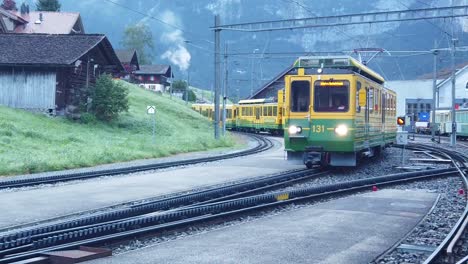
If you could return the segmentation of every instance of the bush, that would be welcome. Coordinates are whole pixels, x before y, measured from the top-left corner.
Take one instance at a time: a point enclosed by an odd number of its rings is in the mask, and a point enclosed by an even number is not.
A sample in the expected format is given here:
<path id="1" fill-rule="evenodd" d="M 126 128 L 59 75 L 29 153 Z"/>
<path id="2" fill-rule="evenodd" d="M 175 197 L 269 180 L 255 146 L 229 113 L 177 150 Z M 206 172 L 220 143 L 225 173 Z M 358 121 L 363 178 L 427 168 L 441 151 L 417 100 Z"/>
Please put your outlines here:
<path id="1" fill-rule="evenodd" d="M 96 116 L 91 113 L 84 113 L 80 115 L 80 121 L 85 124 L 91 124 L 96 122 L 97 120 L 96 121 Z"/>
<path id="2" fill-rule="evenodd" d="M 191 102 L 195 102 L 197 98 L 195 92 L 194 94 L 193 90 L 189 90 L 188 93 L 188 101 Z"/>
<path id="3" fill-rule="evenodd" d="M 129 108 L 128 93 L 129 93 L 128 88 L 119 82 L 115 82 L 110 75 L 101 75 L 97 80 L 95 86 L 91 89 L 90 94 L 90 106 L 88 112 L 94 115 L 97 119 L 108 122 L 113 120 L 117 118 L 121 112 L 127 112 Z"/>

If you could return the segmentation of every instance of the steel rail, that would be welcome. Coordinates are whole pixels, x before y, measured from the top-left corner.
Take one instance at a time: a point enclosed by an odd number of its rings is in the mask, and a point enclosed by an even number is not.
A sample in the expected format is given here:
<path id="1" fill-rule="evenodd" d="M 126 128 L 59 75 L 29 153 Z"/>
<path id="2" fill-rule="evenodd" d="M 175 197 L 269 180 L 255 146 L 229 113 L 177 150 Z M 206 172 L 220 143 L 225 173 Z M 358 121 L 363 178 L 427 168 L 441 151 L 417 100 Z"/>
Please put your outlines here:
<path id="1" fill-rule="evenodd" d="M 300 170 L 248 181 L 209 189 L 168 198 L 160 199 L 153 201 L 130 206 L 129 208 L 125 208 L 99 214 L 66 221 L 56 224 L 52 224 L 29 228 L 24 228 L 20 231 L 12 232 L 7 232 L 0 236 L 0 256 L 4 255 L 4 251 L 15 246 L 19 246 L 30 242 L 21 238 L 27 237 L 33 239 L 39 239 L 45 236 L 51 236 L 65 231 L 70 232 L 84 227 L 89 228 L 104 223 L 109 224 L 151 213 L 158 212 L 195 204 L 205 204 L 244 196 L 281 187 L 286 186 L 312 178 L 324 175 L 327 171 L 313 170 Z"/>
<path id="2" fill-rule="evenodd" d="M 217 218 L 233 215 L 259 209 L 322 198 L 332 195 L 340 195 L 352 192 L 360 191 L 375 185 L 380 186 L 436 177 L 441 177 L 456 174 L 456 169 L 438 169 L 423 171 L 395 174 L 384 176 L 326 185 L 304 188 L 287 191 L 264 194 L 201 205 L 195 205 L 191 207 L 178 209 L 132 220 L 90 228 L 78 231 L 69 232 L 37 240 L 32 242 L 33 246 L 32 251 L 7 256 L 0 261 L 2 263 L 33 257 L 43 252 L 60 249 L 66 249 L 78 245 L 86 245 L 113 240 L 144 233 L 165 230 L 171 227 L 183 226 Z"/>
<path id="3" fill-rule="evenodd" d="M 69 231 L 73 231 L 84 226 L 91 227 L 100 223 L 111 223 L 143 215 L 172 209 L 195 204 L 203 204 L 236 198 L 289 185 L 323 175 L 327 171 L 311 170 L 301 170 L 249 181 L 210 189 L 187 194 L 169 198 L 162 199 L 130 206 L 129 208 L 120 209 L 95 215 L 83 217 L 55 224 L 25 229 L 19 232 L 8 232 L 0 237 L 0 250 L 6 248 L 4 242 L 11 242 L 26 237 L 30 237 L 34 239 L 41 238 L 45 235 L 53 235 L 60 232 Z"/>
<path id="4" fill-rule="evenodd" d="M 99 177 L 133 173 L 137 172 L 160 169 L 197 164 L 200 163 L 210 162 L 239 157 L 256 154 L 267 150 L 273 147 L 273 142 L 269 139 L 265 137 L 256 135 L 248 135 L 255 139 L 258 143 L 256 146 L 249 149 L 237 152 L 215 156 L 185 160 L 151 164 L 132 166 L 114 169 L 108 169 L 86 172 L 65 173 L 57 175 L 42 177 L 19 179 L 6 180 L 0 181 L 0 189 L 15 188 L 33 186 L 43 184 L 51 184 L 61 182 L 94 178 Z"/>
<path id="5" fill-rule="evenodd" d="M 464 211 L 459 219 L 449 233 L 441 243 L 435 250 L 422 264 L 431 264 L 435 263 L 445 254 L 447 257 L 452 258 L 453 248 L 460 237 L 462 232 L 464 231 L 465 223 L 468 219 L 468 200 Z M 467 159 L 463 154 L 456 151 L 449 150 L 441 148 L 419 144 L 410 144 L 409 148 L 421 150 L 422 149 L 445 156 L 451 160 L 462 180 L 466 190 L 468 187 L 468 181 L 464 170 L 466 170 L 465 164 Z"/>

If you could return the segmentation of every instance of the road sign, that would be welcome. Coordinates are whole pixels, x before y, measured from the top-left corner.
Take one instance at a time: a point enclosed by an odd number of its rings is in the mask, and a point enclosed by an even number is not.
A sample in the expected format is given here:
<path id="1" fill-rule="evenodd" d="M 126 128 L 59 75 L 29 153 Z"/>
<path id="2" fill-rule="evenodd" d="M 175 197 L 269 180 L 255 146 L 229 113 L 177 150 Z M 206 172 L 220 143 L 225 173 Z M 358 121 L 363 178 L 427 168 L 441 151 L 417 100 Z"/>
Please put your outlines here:
<path id="1" fill-rule="evenodd" d="M 399 145 L 407 145 L 408 143 L 408 132 L 406 131 L 397 131 L 396 142 Z"/>
<path id="2" fill-rule="evenodd" d="M 155 106 L 147 106 L 147 113 L 153 115 L 155 114 L 156 108 Z"/>

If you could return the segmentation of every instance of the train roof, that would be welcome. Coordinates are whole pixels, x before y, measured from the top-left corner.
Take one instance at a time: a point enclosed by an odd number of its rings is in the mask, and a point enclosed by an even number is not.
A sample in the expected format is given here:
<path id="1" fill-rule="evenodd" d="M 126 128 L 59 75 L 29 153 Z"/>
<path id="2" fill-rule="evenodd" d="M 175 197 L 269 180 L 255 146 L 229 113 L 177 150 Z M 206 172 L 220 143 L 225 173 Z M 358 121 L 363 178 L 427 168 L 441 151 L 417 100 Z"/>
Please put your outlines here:
<path id="1" fill-rule="evenodd" d="M 304 56 L 298 58 L 294 63 L 294 67 L 299 68 L 349 68 L 356 72 L 368 77 L 377 82 L 381 84 L 385 82 L 385 79 L 380 75 L 369 68 L 365 65 L 350 56 Z"/>
<path id="2" fill-rule="evenodd" d="M 260 104 L 271 103 L 275 103 L 273 99 L 267 98 L 269 99 L 263 98 L 261 99 L 255 99 L 241 100 L 237 103 L 240 105 L 243 104 Z"/>

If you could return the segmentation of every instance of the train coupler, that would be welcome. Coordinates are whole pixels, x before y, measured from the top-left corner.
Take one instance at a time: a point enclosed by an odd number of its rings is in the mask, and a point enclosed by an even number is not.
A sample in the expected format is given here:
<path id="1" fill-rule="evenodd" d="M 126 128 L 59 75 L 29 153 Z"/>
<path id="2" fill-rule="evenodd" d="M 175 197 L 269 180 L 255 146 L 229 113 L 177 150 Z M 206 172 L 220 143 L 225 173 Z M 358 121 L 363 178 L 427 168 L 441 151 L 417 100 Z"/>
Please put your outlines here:
<path id="1" fill-rule="evenodd" d="M 312 168 L 316 166 L 321 166 L 323 163 L 324 156 L 323 149 L 322 147 L 318 147 L 310 146 L 305 148 L 305 151 L 303 157 L 303 161 L 307 168 Z"/>

